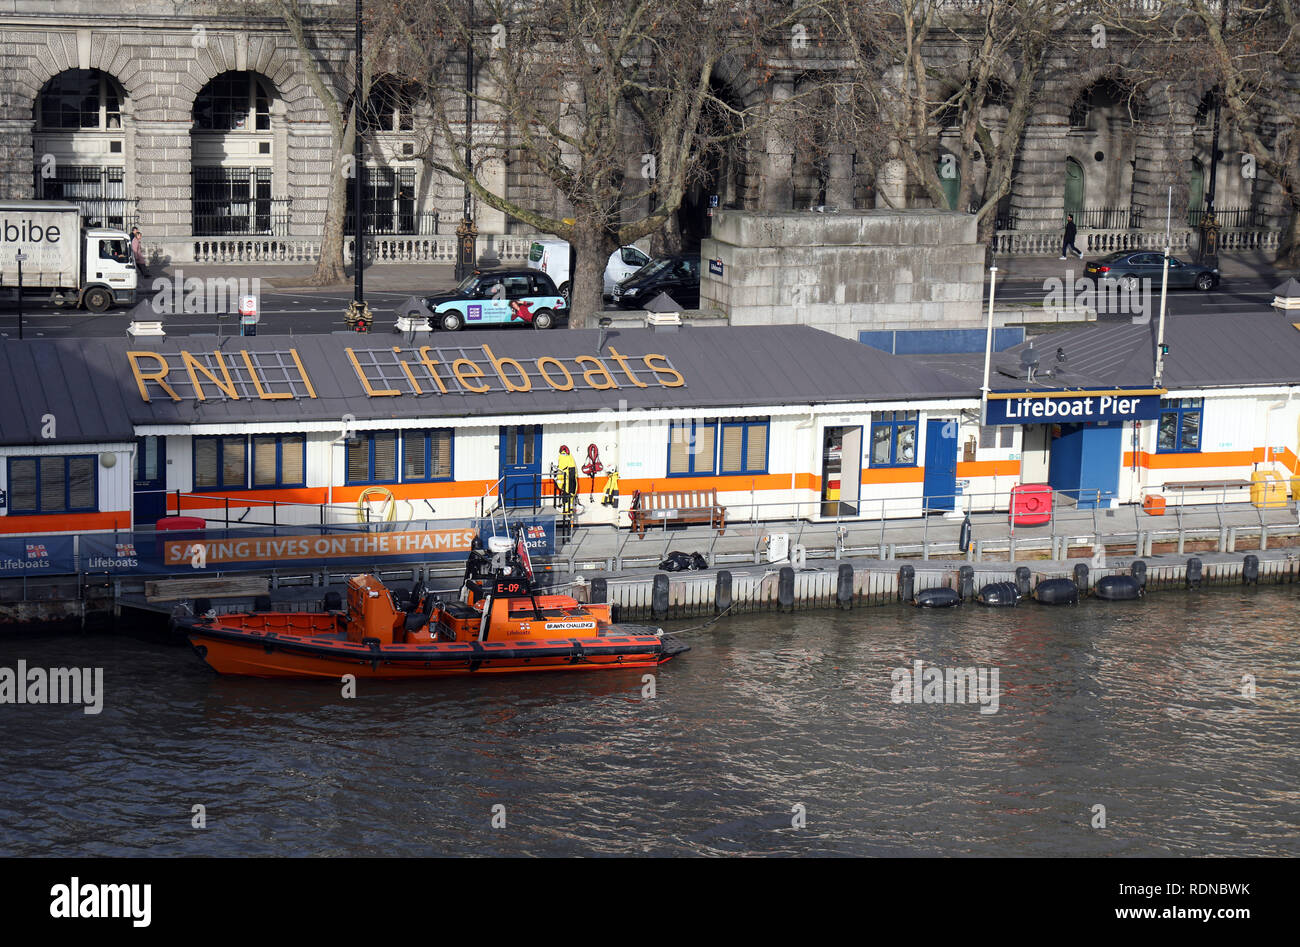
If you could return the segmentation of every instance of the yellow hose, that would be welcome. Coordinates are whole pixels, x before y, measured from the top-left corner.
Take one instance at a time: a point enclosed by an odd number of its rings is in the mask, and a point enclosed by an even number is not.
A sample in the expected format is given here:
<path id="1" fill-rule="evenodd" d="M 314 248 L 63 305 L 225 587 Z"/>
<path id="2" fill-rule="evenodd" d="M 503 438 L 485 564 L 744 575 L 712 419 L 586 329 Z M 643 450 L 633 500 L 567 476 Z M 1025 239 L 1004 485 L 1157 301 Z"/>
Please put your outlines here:
<path id="1" fill-rule="evenodd" d="M 366 504 L 369 496 L 373 494 L 383 496 L 387 502 L 386 511 L 382 518 L 384 522 L 391 522 L 395 521 L 396 499 L 392 491 L 386 487 L 367 487 L 360 495 L 357 502 L 357 522 L 362 523 L 368 521 Z"/>

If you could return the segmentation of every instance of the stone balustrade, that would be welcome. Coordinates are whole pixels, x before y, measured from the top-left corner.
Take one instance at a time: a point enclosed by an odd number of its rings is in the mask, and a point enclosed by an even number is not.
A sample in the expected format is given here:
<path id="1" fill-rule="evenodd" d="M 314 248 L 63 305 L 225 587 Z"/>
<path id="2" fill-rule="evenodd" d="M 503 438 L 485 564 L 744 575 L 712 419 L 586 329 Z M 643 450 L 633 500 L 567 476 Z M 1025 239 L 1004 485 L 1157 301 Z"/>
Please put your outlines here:
<path id="1" fill-rule="evenodd" d="M 310 238 L 241 236 L 237 237 L 194 237 L 180 242 L 192 248 L 192 258 L 180 261 L 205 264 L 218 263 L 266 263 L 311 264 L 316 262 L 320 249 L 320 239 Z M 367 238 L 367 263 L 439 263 L 451 265 L 456 262 L 457 238 L 454 234 L 433 236 L 373 236 Z M 492 248 L 503 264 L 520 264 L 527 260 L 531 243 L 540 237 L 531 235 L 492 235 Z M 344 239 L 344 260 L 349 263 L 353 260 L 353 240 Z M 480 235 L 477 246 L 480 256 L 486 254 L 488 247 L 487 235 Z"/>

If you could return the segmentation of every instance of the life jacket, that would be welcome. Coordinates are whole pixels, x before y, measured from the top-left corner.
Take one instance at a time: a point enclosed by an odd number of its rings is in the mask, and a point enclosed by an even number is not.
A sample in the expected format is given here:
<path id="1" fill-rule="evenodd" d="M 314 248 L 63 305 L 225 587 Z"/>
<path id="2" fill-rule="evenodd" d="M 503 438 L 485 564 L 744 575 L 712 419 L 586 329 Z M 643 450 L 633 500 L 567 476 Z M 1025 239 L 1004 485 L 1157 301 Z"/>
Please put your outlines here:
<path id="1" fill-rule="evenodd" d="M 602 501 L 603 505 L 617 507 L 619 494 L 619 476 L 616 469 L 611 469 L 607 477 L 607 482 L 603 491 L 604 497 Z"/>

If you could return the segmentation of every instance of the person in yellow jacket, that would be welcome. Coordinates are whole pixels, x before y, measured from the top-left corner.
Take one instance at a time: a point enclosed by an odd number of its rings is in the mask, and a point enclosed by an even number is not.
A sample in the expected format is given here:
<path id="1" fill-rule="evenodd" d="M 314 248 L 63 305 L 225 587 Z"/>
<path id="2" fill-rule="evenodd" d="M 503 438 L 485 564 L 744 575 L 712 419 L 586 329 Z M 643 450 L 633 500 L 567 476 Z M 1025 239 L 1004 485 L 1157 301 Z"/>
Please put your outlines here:
<path id="1" fill-rule="evenodd" d="M 573 513 L 576 498 L 577 474 L 576 463 L 566 444 L 560 447 L 557 463 L 556 482 L 557 492 L 563 497 L 562 504 L 562 511 L 569 514 Z"/>

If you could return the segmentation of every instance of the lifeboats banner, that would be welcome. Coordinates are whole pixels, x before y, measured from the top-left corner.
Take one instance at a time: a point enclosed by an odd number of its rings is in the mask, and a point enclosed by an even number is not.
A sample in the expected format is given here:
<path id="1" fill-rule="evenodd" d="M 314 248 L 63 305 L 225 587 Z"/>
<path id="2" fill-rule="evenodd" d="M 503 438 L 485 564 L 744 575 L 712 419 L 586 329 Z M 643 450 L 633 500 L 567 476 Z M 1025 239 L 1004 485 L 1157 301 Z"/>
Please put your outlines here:
<path id="1" fill-rule="evenodd" d="M 1159 394 L 1117 391 L 1112 392 L 1062 393 L 1053 392 L 1011 393 L 998 392 L 988 395 L 986 426 L 1046 423 L 1077 423 L 1116 422 L 1159 419 L 1162 401 Z"/>
<path id="2" fill-rule="evenodd" d="M 364 569 L 398 563 L 460 561 L 467 555 L 475 530 L 466 520 L 427 529 L 384 532 L 341 531 L 329 533 L 263 535 L 238 531 L 212 530 L 157 534 L 110 534 L 80 538 L 81 567 L 84 571 L 120 574 L 196 574 L 204 571 L 217 572 L 248 571 L 298 566 L 304 568 L 323 566 Z"/>
<path id="3" fill-rule="evenodd" d="M 463 558 L 468 552 L 475 531 L 468 527 L 402 532 L 357 533 L 305 536 L 247 537 L 219 539 L 196 539 L 162 542 L 163 566 L 171 572 L 185 567 L 223 571 L 234 568 L 263 569 L 286 563 L 305 565 L 324 564 L 338 560 L 381 564 L 393 562 L 433 561 Z"/>
<path id="4" fill-rule="evenodd" d="M 32 537 L 13 539 L 0 539 L 0 576 L 9 577 L 28 575 L 66 575 L 75 573 L 74 546 L 72 536 L 56 537 Z"/>

